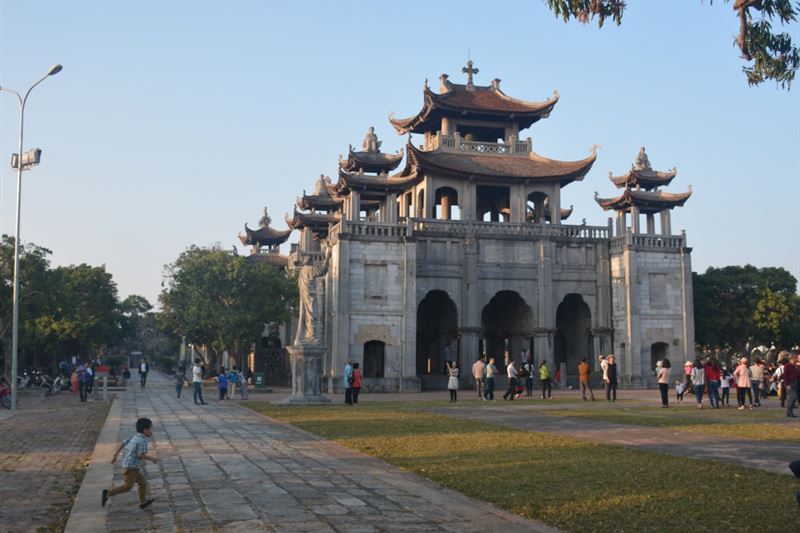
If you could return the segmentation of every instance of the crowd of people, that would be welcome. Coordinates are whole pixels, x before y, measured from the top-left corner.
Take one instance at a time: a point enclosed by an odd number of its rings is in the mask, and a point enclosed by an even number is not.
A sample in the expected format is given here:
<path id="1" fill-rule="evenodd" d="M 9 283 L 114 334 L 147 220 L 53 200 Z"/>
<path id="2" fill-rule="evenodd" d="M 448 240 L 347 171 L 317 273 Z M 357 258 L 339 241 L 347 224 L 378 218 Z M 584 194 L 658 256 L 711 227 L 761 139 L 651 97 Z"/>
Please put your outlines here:
<path id="1" fill-rule="evenodd" d="M 781 407 L 786 407 L 786 417 L 797 417 L 794 412 L 798 399 L 798 387 L 800 383 L 800 363 L 796 354 L 781 352 L 776 360 L 768 362 L 756 356 L 752 362 L 746 357 L 724 361 L 712 356 L 685 362 L 683 373 L 674 383 L 677 403 L 683 403 L 684 394 L 694 394 L 698 408 L 704 408 L 704 397 L 707 397 L 710 407 L 716 409 L 730 406 L 731 389 L 736 389 L 736 405 L 739 410 L 750 409 L 761 407 L 763 400 L 774 394 L 779 398 Z M 669 386 L 671 379 L 671 362 L 666 358 L 656 364 L 656 374 L 661 395 L 662 407 L 669 407 Z"/>

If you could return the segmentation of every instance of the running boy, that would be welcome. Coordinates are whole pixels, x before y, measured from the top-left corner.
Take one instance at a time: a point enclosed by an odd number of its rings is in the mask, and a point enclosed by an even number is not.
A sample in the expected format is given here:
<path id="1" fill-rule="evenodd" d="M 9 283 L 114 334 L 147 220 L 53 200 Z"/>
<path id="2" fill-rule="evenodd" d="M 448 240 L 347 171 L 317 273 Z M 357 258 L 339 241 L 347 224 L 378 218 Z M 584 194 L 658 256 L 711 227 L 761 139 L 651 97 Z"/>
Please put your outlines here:
<path id="1" fill-rule="evenodd" d="M 144 475 L 142 460 L 148 460 L 154 463 L 158 462 L 157 458 L 147 454 L 148 450 L 148 440 L 153 434 L 153 425 L 151 420 L 147 418 L 139 418 L 136 423 L 136 434 L 123 441 L 116 450 L 111 462 L 115 463 L 120 452 L 124 450 L 122 463 L 124 479 L 124 484 L 120 486 L 102 490 L 101 502 L 103 507 L 111 496 L 130 491 L 135 482 L 138 486 L 139 508 L 144 509 L 154 502 L 154 498 L 147 499 L 147 485 Z"/>

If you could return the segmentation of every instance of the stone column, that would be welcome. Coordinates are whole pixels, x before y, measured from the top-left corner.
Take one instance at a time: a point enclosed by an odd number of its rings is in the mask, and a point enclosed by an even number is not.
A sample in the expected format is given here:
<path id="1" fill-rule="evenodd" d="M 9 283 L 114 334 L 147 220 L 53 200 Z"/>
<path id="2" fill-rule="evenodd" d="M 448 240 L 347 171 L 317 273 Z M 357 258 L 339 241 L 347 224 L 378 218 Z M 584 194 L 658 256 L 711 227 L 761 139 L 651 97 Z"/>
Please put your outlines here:
<path id="1" fill-rule="evenodd" d="M 433 189 L 433 183 L 431 179 L 427 177 L 424 192 L 424 218 L 431 219 L 436 218 L 434 217 L 435 211 L 435 192 Z"/>
<path id="2" fill-rule="evenodd" d="M 526 216 L 526 207 L 524 187 L 521 183 L 513 186 L 510 191 L 510 222 L 515 223 L 524 223 Z"/>
<path id="3" fill-rule="evenodd" d="M 441 220 L 450 220 L 451 216 L 451 212 L 450 201 L 449 193 L 444 193 L 441 198 Z"/>
<path id="4" fill-rule="evenodd" d="M 631 230 L 633 234 L 640 234 L 639 223 L 639 208 L 635 206 L 631 206 Z"/>
<path id="5" fill-rule="evenodd" d="M 359 221 L 360 213 L 360 194 L 356 191 L 350 191 L 349 201 L 350 221 Z"/>
<path id="6" fill-rule="evenodd" d="M 681 295 L 683 330 L 683 336 L 682 343 L 684 348 L 684 352 L 689 359 L 695 357 L 695 333 L 694 316 L 693 293 L 692 277 L 691 256 L 688 248 L 686 248 L 686 240 L 685 231 L 682 231 L 683 241 L 683 246 L 681 249 Z"/>
<path id="7" fill-rule="evenodd" d="M 301 345 L 287 347 L 290 357 L 292 373 L 292 395 L 282 403 L 295 404 L 309 404 L 330 403 L 329 399 L 322 394 L 322 359 L 326 351 L 325 346 L 312 346 Z"/>
<path id="8" fill-rule="evenodd" d="M 551 219 L 551 223 L 557 225 L 561 225 L 561 212 L 560 191 L 561 193 L 560 185 L 556 184 L 554 188 L 554 194 L 550 198 Z"/>
<path id="9" fill-rule="evenodd" d="M 391 193 L 386 196 L 385 203 L 383 211 L 383 222 L 386 223 L 392 224 L 397 222 L 397 197 L 396 193 Z"/>
<path id="10" fill-rule="evenodd" d="M 451 135 L 452 133 L 452 126 L 449 118 L 447 117 L 442 117 L 441 126 L 441 130 L 444 135 Z"/>
<path id="11" fill-rule="evenodd" d="M 653 213 L 646 213 L 646 230 L 648 235 L 655 235 L 655 217 Z"/>
<path id="12" fill-rule="evenodd" d="M 671 213 L 669 209 L 666 209 L 660 212 L 661 220 L 661 231 L 662 235 L 667 236 L 671 235 L 671 218 L 670 213 Z"/>
<path id="13" fill-rule="evenodd" d="M 623 211 L 617 211 L 616 216 L 616 236 L 623 236 L 626 232 L 626 213 Z"/>

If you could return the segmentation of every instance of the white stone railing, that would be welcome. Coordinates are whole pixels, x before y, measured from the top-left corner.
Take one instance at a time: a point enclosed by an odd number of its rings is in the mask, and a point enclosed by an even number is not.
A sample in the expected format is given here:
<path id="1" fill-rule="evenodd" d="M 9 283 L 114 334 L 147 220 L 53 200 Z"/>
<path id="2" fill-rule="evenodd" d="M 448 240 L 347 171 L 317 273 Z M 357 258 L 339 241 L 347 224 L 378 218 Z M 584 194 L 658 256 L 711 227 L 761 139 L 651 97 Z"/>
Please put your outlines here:
<path id="1" fill-rule="evenodd" d="M 629 232 L 624 235 L 613 237 L 610 242 L 610 248 L 612 253 L 618 253 L 623 251 L 625 246 L 633 246 L 642 248 L 661 249 L 678 250 L 686 246 L 683 236 L 677 235 L 673 235 L 667 236 L 663 235 L 643 234 L 633 234 Z"/>
<path id="2" fill-rule="evenodd" d="M 607 226 L 589 226 L 553 225 L 547 224 L 468 221 L 417 219 L 410 219 L 410 225 L 414 233 L 436 233 L 462 235 L 471 235 L 477 237 L 508 236 L 543 237 L 549 237 L 579 239 L 604 240 L 609 239 L 609 230 Z"/>
<path id="3" fill-rule="evenodd" d="M 342 232 L 351 235 L 378 237 L 401 238 L 407 235 L 407 224 L 392 224 L 373 222 L 361 222 L 347 221 L 345 228 Z"/>
<path id="4" fill-rule="evenodd" d="M 426 146 L 426 150 L 437 150 L 441 149 L 446 151 L 465 152 L 471 152 L 487 154 L 529 154 L 532 150 L 532 142 L 530 138 L 521 141 L 513 138 L 509 139 L 510 142 L 496 143 L 480 141 L 465 141 L 459 133 L 445 135 L 440 131 L 434 136 L 430 137 Z"/>

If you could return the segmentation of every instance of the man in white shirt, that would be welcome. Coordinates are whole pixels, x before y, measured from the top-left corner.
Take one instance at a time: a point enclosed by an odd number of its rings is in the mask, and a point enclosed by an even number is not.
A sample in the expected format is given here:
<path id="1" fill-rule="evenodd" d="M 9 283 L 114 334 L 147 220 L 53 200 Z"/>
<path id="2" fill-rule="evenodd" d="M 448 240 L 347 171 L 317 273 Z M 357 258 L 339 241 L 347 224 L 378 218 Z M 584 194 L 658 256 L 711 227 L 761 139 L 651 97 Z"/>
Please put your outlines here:
<path id="1" fill-rule="evenodd" d="M 142 358 L 139 368 L 140 382 L 141 388 L 145 388 L 147 377 L 149 370 L 149 366 L 145 358 Z"/>
<path id="2" fill-rule="evenodd" d="M 484 393 L 485 387 L 486 365 L 482 354 L 473 365 L 472 372 L 479 399 L 486 400 Z"/>
<path id="3" fill-rule="evenodd" d="M 513 401 L 516 393 L 515 388 L 516 390 L 518 372 L 513 359 L 509 361 L 507 366 L 508 388 L 503 397 L 504 399 Z"/>
<path id="4" fill-rule="evenodd" d="M 194 403 L 197 404 L 206 405 L 203 399 L 202 394 L 203 369 L 200 363 L 200 358 L 195 359 L 195 364 L 192 370 L 193 379 L 192 379 L 194 390 Z"/>

